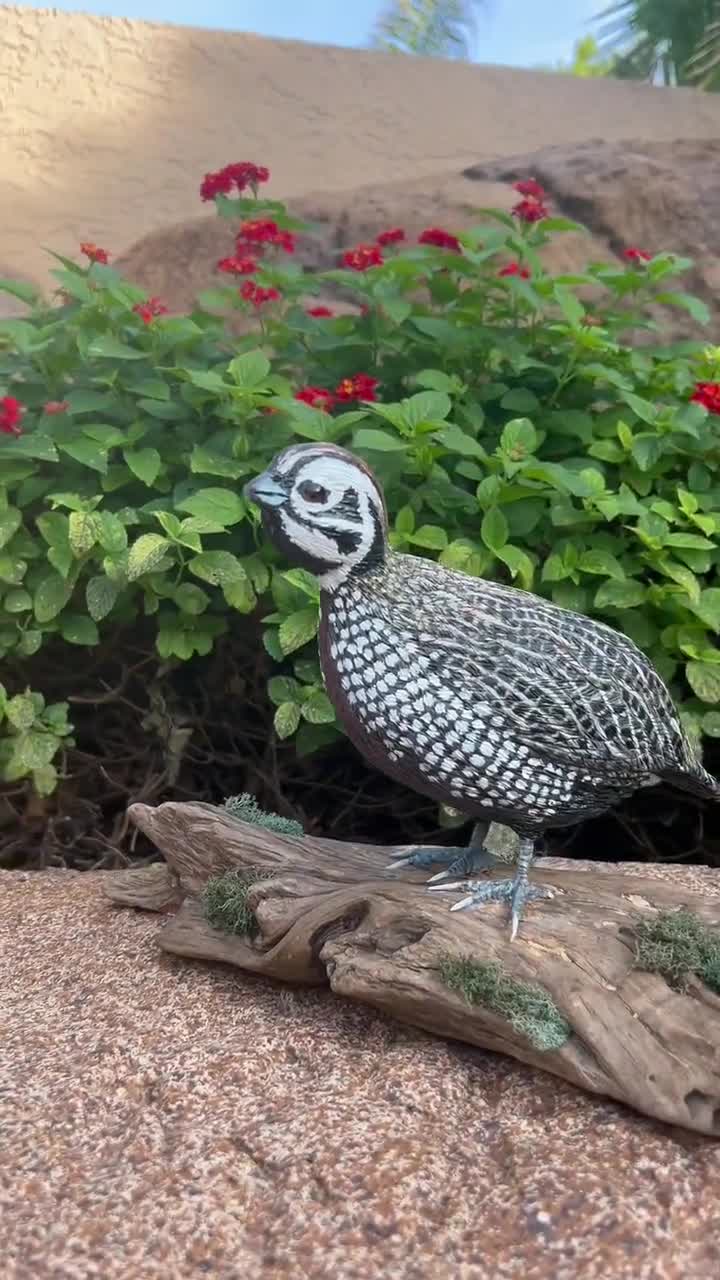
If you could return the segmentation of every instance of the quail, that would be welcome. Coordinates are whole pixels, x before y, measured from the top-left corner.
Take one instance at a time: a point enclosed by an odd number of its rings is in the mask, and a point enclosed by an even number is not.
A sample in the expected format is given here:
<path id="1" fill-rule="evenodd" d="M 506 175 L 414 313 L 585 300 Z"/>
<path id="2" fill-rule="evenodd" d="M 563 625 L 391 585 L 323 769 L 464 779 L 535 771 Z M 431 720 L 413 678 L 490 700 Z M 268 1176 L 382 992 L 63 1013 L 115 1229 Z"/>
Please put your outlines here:
<path id="1" fill-rule="evenodd" d="M 414 790 L 447 804 L 476 821 L 469 849 L 420 849 L 393 865 L 425 866 L 444 859 L 451 865 L 432 880 L 459 874 L 464 878 L 432 887 L 466 891 L 453 910 L 495 901 L 508 901 L 514 939 L 526 902 L 553 895 L 551 890 L 528 880 L 535 849 L 547 829 L 573 825 L 602 812 L 637 789 L 663 780 L 699 796 L 720 800 L 719 784 L 705 771 L 683 729 L 667 687 L 646 657 L 630 639 L 608 626 L 516 588 L 463 574 L 426 559 L 394 551 L 389 547 L 387 510 L 381 486 L 363 460 L 338 446 L 324 443 L 291 445 L 276 456 L 267 470 L 245 486 L 245 495 L 260 508 L 266 533 L 288 561 L 317 575 L 321 590 L 319 649 L 324 680 L 339 721 L 351 741 L 373 766 Z M 468 879 L 473 871 L 497 864 L 482 843 L 492 823 L 514 832 L 518 849 L 514 879 Z"/>

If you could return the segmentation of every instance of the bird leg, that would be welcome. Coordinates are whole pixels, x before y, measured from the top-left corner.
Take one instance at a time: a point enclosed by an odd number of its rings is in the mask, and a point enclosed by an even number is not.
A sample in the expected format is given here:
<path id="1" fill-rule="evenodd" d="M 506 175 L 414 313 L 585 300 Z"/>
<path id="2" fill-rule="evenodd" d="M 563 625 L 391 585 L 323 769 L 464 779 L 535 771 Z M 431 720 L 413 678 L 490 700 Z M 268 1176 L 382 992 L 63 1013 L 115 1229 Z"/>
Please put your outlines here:
<path id="1" fill-rule="evenodd" d="M 468 895 L 452 906 L 451 911 L 463 910 L 492 901 L 509 901 L 511 908 L 511 939 L 515 939 L 526 902 L 553 897 L 555 891 L 547 886 L 530 884 L 529 879 L 529 870 L 534 857 L 535 840 L 524 838 L 520 840 L 514 880 L 478 881 L 468 880 L 432 885 L 434 892 L 461 889 L 469 890 Z"/>
<path id="2" fill-rule="evenodd" d="M 389 864 L 388 869 L 394 870 L 407 866 L 424 869 L 439 863 L 448 863 L 445 868 L 430 878 L 429 883 L 453 877 L 466 877 L 477 871 L 496 868 L 513 859 L 519 843 L 518 836 L 508 828 L 495 823 L 485 822 L 476 822 L 467 847 L 448 847 L 438 846 L 420 847 Z"/>

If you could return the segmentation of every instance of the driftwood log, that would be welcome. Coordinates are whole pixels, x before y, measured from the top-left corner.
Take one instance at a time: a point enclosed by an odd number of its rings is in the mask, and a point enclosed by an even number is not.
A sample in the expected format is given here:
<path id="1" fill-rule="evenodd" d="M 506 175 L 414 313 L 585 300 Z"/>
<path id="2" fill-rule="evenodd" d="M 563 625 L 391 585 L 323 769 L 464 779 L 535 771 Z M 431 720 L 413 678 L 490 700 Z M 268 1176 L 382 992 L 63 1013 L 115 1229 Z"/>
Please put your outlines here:
<path id="1" fill-rule="evenodd" d="M 594 1093 L 608 1095 L 664 1122 L 720 1137 L 720 998 L 695 978 L 684 992 L 673 989 L 659 974 L 635 968 L 636 922 L 682 906 L 711 927 L 720 923 L 720 898 L 706 897 L 672 881 L 613 870 L 557 869 L 551 860 L 538 859 L 532 878 L 555 887 L 555 897 L 528 906 L 516 941 L 510 942 L 506 905 L 496 903 L 471 912 L 449 912 L 453 896 L 426 892 L 426 872 L 387 873 L 386 864 L 404 850 L 281 835 L 229 818 L 222 809 L 198 803 L 166 803 L 156 808 L 135 804 L 129 816 L 165 856 L 166 863 L 112 874 L 107 892 L 113 903 L 172 913 L 158 940 L 164 951 L 180 956 L 220 961 L 291 983 L 328 984 L 335 993 L 368 1003 L 408 1024 L 518 1058 Z M 483 965 L 495 963 L 511 980 L 535 984 L 546 991 L 569 1025 L 570 1034 L 561 1047 L 543 1052 L 502 1016 L 449 987 L 442 970 L 448 957 L 470 957 Z M 233 868 L 249 875 L 248 902 L 258 924 L 254 938 L 217 931 L 205 919 L 202 896 L 207 880 Z"/>

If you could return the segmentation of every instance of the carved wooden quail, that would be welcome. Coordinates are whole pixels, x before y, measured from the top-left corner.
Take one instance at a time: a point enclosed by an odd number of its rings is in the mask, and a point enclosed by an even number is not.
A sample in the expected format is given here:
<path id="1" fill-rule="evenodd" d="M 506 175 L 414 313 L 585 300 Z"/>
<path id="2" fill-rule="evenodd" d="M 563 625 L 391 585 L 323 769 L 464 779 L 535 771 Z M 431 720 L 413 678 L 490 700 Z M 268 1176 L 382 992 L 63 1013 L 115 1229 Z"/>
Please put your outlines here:
<path id="1" fill-rule="evenodd" d="M 495 863 L 481 844 L 492 821 L 508 826 L 520 839 L 514 880 L 445 883 L 437 888 L 467 888 L 468 894 L 453 910 L 495 900 L 509 900 L 514 938 L 525 902 L 550 893 L 527 879 L 536 843 L 546 829 L 574 824 L 605 810 L 640 787 L 664 778 L 681 789 L 718 800 L 720 787 L 702 767 L 684 733 L 667 688 L 642 652 L 624 634 L 520 590 L 475 578 L 389 548 L 387 515 L 381 488 L 368 467 L 350 452 L 326 443 L 289 446 L 244 491 L 260 507 L 268 535 L 292 563 L 316 574 L 321 586 L 320 654 L 325 683 L 339 720 L 352 742 L 377 768 L 410 787 L 477 819 L 469 850 L 421 849 L 395 865 L 450 861 L 450 868 L 435 880 Z"/>

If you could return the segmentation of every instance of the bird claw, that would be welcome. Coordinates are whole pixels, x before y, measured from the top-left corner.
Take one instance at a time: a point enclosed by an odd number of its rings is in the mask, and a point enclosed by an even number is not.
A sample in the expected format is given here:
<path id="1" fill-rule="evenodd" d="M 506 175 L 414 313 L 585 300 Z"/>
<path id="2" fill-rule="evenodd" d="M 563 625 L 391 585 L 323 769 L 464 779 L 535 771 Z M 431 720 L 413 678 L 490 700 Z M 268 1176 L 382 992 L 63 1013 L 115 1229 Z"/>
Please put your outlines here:
<path id="1" fill-rule="evenodd" d="M 524 878 L 514 880 L 480 881 L 467 880 L 433 885 L 429 886 L 429 891 L 449 891 L 461 889 L 470 891 L 462 899 L 451 906 L 450 911 L 459 911 L 475 907 L 491 901 L 509 901 L 511 908 L 511 940 L 515 940 L 526 903 L 533 901 L 554 898 L 556 890 L 549 886 L 530 883 Z"/>
<path id="2" fill-rule="evenodd" d="M 429 878 L 428 884 L 433 884 L 438 881 L 444 881 L 449 877 L 461 875 L 467 877 L 475 871 L 494 868 L 501 864 L 490 852 L 482 847 L 470 846 L 466 848 L 446 847 L 439 846 L 415 849 L 409 854 L 395 860 L 387 866 L 385 870 L 396 870 L 408 866 L 415 868 L 424 869 L 438 863 L 445 862 L 450 864 Z"/>

